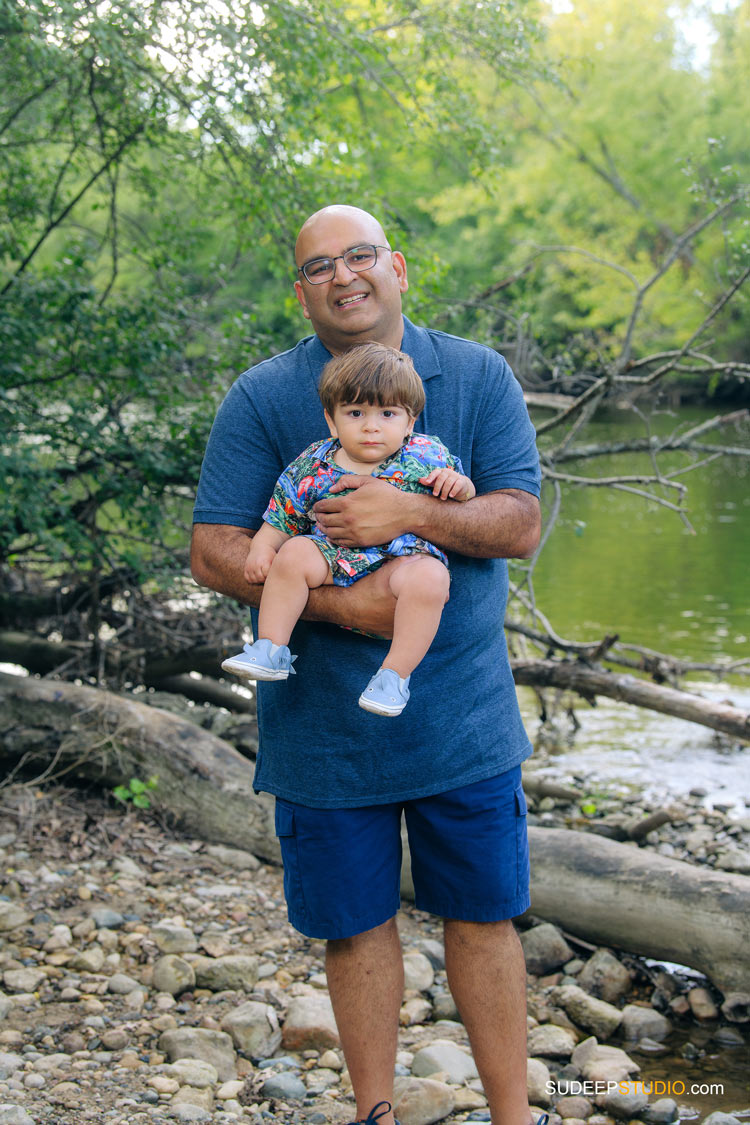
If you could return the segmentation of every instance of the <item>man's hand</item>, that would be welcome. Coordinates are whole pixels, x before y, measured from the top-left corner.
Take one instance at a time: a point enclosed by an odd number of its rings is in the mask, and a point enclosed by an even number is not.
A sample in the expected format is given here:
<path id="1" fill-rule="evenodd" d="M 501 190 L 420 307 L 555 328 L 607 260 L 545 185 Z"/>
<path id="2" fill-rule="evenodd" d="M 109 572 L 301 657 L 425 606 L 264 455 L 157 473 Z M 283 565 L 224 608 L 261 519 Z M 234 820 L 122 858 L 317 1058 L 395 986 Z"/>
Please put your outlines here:
<path id="1" fill-rule="evenodd" d="M 432 495 L 442 500 L 452 499 L 458 501 L 467 501 L 476 495 L 476 489 L 472 481 L 466 476 L 450 468 L 436 469 L 419 479 L 419 483 L 431 487 Z"/>
<path id="2" fill-rule="evenodd" d="M 348 547 L 364 547 L 386 543 L 409 530 L 412 494 L 407 493 L 380 479 L 370 476 L 348 475 L 331 488 L 329 498 L 317 502 L 313 507 L 314 516 L 321 530 L 337 545 Z M 333 494 L 353 490 L 342 497 Z"/>

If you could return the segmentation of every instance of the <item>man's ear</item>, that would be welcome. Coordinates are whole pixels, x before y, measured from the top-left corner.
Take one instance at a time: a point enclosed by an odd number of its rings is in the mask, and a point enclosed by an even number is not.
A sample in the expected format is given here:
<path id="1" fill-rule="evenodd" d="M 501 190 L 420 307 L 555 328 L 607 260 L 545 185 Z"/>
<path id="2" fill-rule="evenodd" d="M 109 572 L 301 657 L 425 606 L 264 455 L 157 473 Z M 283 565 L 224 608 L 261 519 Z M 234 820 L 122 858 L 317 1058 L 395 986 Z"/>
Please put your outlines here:
<path id="1" fill-rule="evenodd" d="M 295 293 L 298 301 L 300 304 L 305 318 L 310 319 L 310 313 L 305 298 L 303 288 L 301 283 L 298 279 L 294 284 Z"/>
<path id="2" fill-rule="evenodd" d="M 332 438 L 337 438 L 338 436 L 336 428 L 334 424 L 333 420 L 327 411 L 324 411 L 325 420 L 329 429 L 330 434 Z"/>
<path id="3" fill-rule="evenodd" d="M 408 291 L 408 287 L 407 267 L 405 259 L 402 253 L 398 251 L 392 251 L 391 258 L 394 271 L 396 273 L 399 283 L 399 288 L 402 293 Z"/>

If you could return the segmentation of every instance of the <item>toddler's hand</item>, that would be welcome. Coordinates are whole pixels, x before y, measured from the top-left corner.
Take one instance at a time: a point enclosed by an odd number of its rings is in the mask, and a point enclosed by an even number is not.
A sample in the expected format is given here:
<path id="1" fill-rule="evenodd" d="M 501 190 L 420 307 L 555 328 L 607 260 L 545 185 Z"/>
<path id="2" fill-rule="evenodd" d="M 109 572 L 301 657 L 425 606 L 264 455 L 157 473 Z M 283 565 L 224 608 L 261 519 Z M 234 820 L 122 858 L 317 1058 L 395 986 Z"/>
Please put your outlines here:
<path id="1" fill-rule="evenodd" d="M 471 480 L 466 476 L 450 468 L 435 469 L 420 479 L 420 483 L 427 486 L 431 486 L 433 495 L 443 500 L 450 499 L 461 501 L 466 501 L 476 496 L 476 490 Z"/>
<path id="2" fill-rule="evenodd" d="M 255 548 L 251 548 L 246 561 L 244 571 L 244 578 L 251 583 L 264 583 L 277 553 L 270 547 Z"/>

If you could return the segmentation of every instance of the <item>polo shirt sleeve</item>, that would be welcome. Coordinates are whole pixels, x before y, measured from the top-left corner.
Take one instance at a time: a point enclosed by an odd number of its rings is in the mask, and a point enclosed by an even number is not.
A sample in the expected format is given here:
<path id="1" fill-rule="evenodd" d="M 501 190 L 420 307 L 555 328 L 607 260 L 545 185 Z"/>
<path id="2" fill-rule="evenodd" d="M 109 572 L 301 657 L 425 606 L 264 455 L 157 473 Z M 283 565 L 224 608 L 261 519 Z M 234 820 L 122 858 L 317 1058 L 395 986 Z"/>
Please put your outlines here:
<path id="1" fill-rule="evenodd" d="M 472 452 L 471 478 L 479 495 L 502 489 L 518 489 L 539 497 L 541 478 L 535 431 L 528 414 L 521 387 L 504 358 L 488 349 L 486 353 L 485 377 L 477 413 Z"/>

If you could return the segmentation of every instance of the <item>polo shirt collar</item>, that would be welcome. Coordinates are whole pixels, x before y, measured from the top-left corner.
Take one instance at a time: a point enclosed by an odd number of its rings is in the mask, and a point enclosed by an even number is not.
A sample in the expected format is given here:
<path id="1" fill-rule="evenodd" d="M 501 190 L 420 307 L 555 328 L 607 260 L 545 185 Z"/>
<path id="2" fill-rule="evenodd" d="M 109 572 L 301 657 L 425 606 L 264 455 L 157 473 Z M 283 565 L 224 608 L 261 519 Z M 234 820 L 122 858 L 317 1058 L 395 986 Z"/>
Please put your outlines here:
<path id="1" fill-rule="evenodd" d="M 400 348 L 412 357 L 416 369 L 424 381 L 441 374 L 440 362 L 429 333 L 424 329 L 416 326 L 404 315 L 404 334 Z M 304 339 L 302 343 L 307 345 L 307 354 L 312 372 L 317 376 L 324 365 L 331 358 L 331 354 L 316 335 Z"/>

